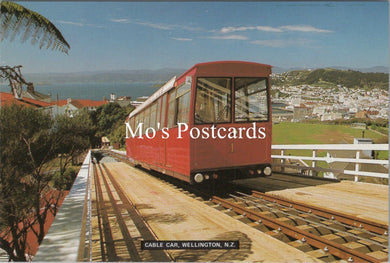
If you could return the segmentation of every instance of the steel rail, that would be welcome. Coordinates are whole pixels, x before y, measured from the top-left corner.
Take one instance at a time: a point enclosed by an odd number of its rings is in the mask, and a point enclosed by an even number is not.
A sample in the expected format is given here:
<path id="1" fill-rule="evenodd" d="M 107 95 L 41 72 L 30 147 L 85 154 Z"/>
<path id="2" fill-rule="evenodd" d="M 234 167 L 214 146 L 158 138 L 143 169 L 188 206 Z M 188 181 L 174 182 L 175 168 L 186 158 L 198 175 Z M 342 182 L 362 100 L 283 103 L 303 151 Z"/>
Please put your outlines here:
<path id="1" fill-rule="evenodd" d="M 132 202 L 127 196 L 124 191 L 122 187 L 114 177 L 113 175 L 106 166 L 107 165 L 101 164 L 104 170 L 112 184 L 122 203 L 128 214 L 138 230 L 144 240 L 152 240 L 157 241 L 158 239 L 157 235 L 153 231 L 152 229 L 139 213 L 138 211 Z M 161 250 L 151 250 L 150 253 L 160 261 L 165 262 L 173 262 L 174 258 L 165 250 L 159 251 Z M 140 261 L 142 260 L 137 260 Z"/>
<path id="2" fill-rule="evenodd" d="M 105 174 L 107 171 L 105 170 L 103 171 L 101 164 L 98 164 L 98 167 L 103 180 L 104 185 L 107 191 L 107 195 L 112 208 L 115 215 L 116 221 L 122 235 L 125 245 L 130 256 L 133 262 L 134 261 L 141 261 L 141 258 L 137 250 L 136 246 L 130 233 L 126 225 L 125 219 L 123 217 L 121 209 L 119 206 L 117 201 L 116 201 L 111 188 Z M 111 183 L 113 182 L 110 179 Z"/>
<path id="3" fill-rule="evenodd" d="M 98 227 L 102 227 L 102 231 L 99 230 L 100 234 L 103 234 L 100 241 L 101 243 L 101 247 L 104 248 L 105 246 L 105 250 L 102 250 L 102 260 L 107 256 L 108 261 L 118 261 L 118 257 L 116 252 L 113 238 L 110 225 L 109 217 L 106 204 L 104 200 L 103 191 L 99 177 L 99 173 L 97 168 L 94 172 L 95 180 L 97 206 L 98 218 L 102 218 L 102 224 Z M 94 167 L 96 168 L 96 163 Z"/>
<path id="4" fill-rule="evenodd" d="M 331 220 L 336 220 L 351 226 L 362 228 L 378 234 L 384 235 L 388 235 L 388 227 L 387 225 L 375 222 L 365 219 L 335 211 L 324 208 L 321 208 L 299 202 L 289 200 L 281 197 L 277 197 L 266 194 L 256 191 L 252 191 L 252 196 L 260 198 L 269 201 L 274 202 L 306 212 L 323 217 L 328 218 Z"/>
<path id="5" fill-rule="evenodd" d="M 347 260 L 350 262 L 367 262 L 378 263 L 383 261 L 368 255 L 353 250 L 337 243 L 320 237 L 300 229 L 266 216 L 265 216 L 241 206 L 230 202 L 221 198 L 213 196 L 212 202 L 221 205 L 226 208 L 232 209 L 233 211 L 245 216 L 250 219 L 257 222 L 262 223 L 268 227 L 275 229 L 295 239 L 299 240 L 304 241 L 313 246 L 328 252 L 333 255 L 339 258 Z"/>
<path id="6" fill-rule="evenodd" d="M 313 225 L 314 226 L 320 226 L 329 230 L 333 233 L 342 232 L 346 235 L 353 237 L 359 240 L 363 240 L 379 246 L 385 249 L 389 247 L 379 242 L 350 233 L 327 225 L 321 222 L 318 222 L 297 216 L 298 215 L 293 215 L 280 209 L 272 207 L 272 208 L 264 204 L 257 203 L 256 201 L 250 200 L 240 196 L 230 195 L 232 197 L 241 200 L 246 203 L 253 203 L 255 207 L 257 207 L 260 209 L 265 209 L 270 212 L 278 213 L 298 219 Z M 351 226 L 335 221 L 335 223 L 347 228 L 352 229 L 358 229 L 358 228 Z M 324 218 L 307 212 L 303 212 L 301 214 L 311 215 L 313 217 L 324 221 Z M 290 211 L 302 212 L 301 211 L 294 208 L 289 207 Z M 285 209 L 285 206 L 276 203 L 272 203 L 279 206 Z M 246 197 L 252 197 L 252 196 L 241 193 L 239 193 Z M 375 235 L 376 237 L 381 236 L 379 235 Z M 268 202 L 270 201 L 264 200 L 262 200 Z M 370 233 L 367 230 L 366 233 Z"/>

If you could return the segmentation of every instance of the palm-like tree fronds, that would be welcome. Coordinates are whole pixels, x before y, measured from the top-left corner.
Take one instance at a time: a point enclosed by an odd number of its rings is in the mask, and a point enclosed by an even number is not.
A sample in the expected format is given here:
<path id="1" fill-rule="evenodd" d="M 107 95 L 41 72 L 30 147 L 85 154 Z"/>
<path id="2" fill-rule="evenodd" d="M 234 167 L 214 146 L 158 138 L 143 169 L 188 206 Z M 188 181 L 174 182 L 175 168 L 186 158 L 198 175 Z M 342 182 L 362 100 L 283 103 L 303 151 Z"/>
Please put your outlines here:
<path id="1" fill-rule="evenodd" d="M 23 43 L 30 38 L 33 45 L 39 43 L 40 48 L 46 46 L 47 49 L 52 47 L 52 50 L 58 50 L 67 54 L 70 46 L 57 28 L 45 17 L 16 3 L 7 1 L 1 1 L 0 8 L 0 41 L 9 38 L 12 42 L 17 35 L 22 34 L 21 38 Z"/>

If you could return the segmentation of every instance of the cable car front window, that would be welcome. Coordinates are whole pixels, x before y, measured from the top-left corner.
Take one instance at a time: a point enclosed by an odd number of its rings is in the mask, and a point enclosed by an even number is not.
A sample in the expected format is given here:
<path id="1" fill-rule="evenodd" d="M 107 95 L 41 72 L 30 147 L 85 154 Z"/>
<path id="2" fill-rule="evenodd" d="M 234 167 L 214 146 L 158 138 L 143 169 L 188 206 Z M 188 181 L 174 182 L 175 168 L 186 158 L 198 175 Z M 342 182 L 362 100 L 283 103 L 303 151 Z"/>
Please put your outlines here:
<path id="1" fill-rule="evenodd" d="M 231 78 L 213 78 L 197 78 L 197 85 L 195 107 L 195 124 L 216 123 L 222 123 L 231 122 Z"/>
<path id="2" fill-rule="evenodd" d="M 267 82 L 267 78 L 257 78 L 235 78 L 235 122 L 240 122 L 268 121 L 269 114 L 268 113 L 268 105 Z"/>

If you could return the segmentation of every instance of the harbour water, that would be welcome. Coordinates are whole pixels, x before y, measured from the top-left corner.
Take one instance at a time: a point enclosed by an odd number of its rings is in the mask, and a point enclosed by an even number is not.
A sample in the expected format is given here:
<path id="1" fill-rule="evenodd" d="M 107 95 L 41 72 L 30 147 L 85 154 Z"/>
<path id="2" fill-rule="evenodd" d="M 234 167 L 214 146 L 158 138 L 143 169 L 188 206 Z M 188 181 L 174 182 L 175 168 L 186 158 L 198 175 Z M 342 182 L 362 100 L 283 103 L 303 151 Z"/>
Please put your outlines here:
<path id="1" fill-rule="evenodd" d="M 59 100 L 70 98 L 75 99 L 89 99 L 97 101 L 101 101 L 104 97 L 109 99 L 112 92 L 118 97 L 125 96 L 130 96 L 134 99 L 143 96 L 149 96 L 159 89 L 158 83 L 146 82 L 134 82 L 132 83 L 73 83 L 41 85 L 37 84 L 34 85 L 36 91 L 51 96 L 53 100 L 56 100 L 58 95 Z M 9 92 L 10 90 L 9 86 L 3 83 L 0 87 L 0 92 Z"/>
<path id="2" fill-rule="evenodd" d="M 68 98 L 77 99 L 88 99 L 96 101 L 100 101 L 104 98 L 109 99 L 111 93 L 115 94 L 118 98 L 124 96 L 130 96 L 134 100 L 139 97 L 152 95 L 164 83 L 146 82 L 134 82 L 130 83 L 65 83 L 41 85 L 37 84 L 34 85 L 36 91 L 46 95 L 50 95 L 54 102 L 57 98 L 57 94 L 60 101 Z M 285 105 L 281 103 L 272 103 L 273 113 L 288 113 L 282 109 Z M 5 83 L 0 83 L 0 92 L 10 92 L 9 86 Z"/>

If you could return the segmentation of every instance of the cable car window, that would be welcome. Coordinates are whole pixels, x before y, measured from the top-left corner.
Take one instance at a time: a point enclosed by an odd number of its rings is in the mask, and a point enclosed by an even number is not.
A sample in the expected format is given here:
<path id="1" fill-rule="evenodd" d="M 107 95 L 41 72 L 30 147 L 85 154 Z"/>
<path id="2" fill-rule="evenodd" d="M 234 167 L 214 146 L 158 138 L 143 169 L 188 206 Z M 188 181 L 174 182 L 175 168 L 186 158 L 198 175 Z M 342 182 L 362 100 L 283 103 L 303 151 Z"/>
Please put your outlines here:
<path id="1" fill-rule="evenodd" d="M 135 129 L 135 119 L 133 116 L 130 120 L 130 126 L 134 132 Z"/>
<path id="2" fill-rule="evenodd" d="M 150 123 L 149 127 L 153 127 L 151 128 L 156 129 L 156 125 L 157 109 L 157 103 L 155 103 L 151 106 L 150 111 Z"/>
<path id="3" fill-rule="evenodd" d="M 197 81 L 196 95 L 195 110 L 195 124 L 214 123 L 222 123 L 231 122 L 231 78 L 213 78 L 198 78 Z"/>
<path id="4" fill-rule="evenodd" d="M 161 123 L 160 129 L 162 129 L 163 128 L 165 124 L 166 114 L 166 100 L 167 96 L 165 93 L 164 96 L 162 98 L 161 118 L 161 122 L 160 125 Z"/>
<path id="5" fill-rule="evenodd" d="M 175 97 L 176 88 L 169 93 L 168 114 L 168 125 L 167 123 L 168 128 L 170 128 L 174 127 L 175 123 L 176 111 L 176 95 Z"/>
<path id="6" fill-rule="evenodd" d="M 267 78 L 235 78 L 235 122 L 240 122 L 267 121 L 269 116 L 268 111 L 268 105 Z"/>
<path id="7" fill-rule="evenodd" d="M 182 83 L 177 89 L 176 96 L 177 102 L 176 123 L 174 124 L 180 123 L 184 123 L 188 124 L 189 120 L 190 100 L 190 96 L 191 84 L 189 83 Z"/>
<path id="8" fill-rule="evenodd" d="M 133 132 L 134 131 L 135 131 L 134 127 L 135 129 L 135 122 L 136 116 L 129 119 L 129 124 Z M 132 138 L 131 133 L 128 133 L 127 134 L 130 138 L 131 136 Z"/>
<path id="9" fill-rule="evenodd" d="M 161 127 L 162 126 L 157 124 L 162 122 L 161 121 L 161 119 L 160 121 L 161 115 L 161 96 L 157 101 L 156 115 L 156 119 L 155 128 L 157 131 L 159 127 L 160 129 Z"/>
<path id="10" fill-rule="evenodd" d="M 188 124 L 189 120 L 190 101 L 190 92 L 187 92 L 182 96 L 177 99 L 177 103 L 178 107 L 177 112 L 177 123 L 184 123 Z"/>
<path id="11" fill-rule="evenodd" d="M 138 126 L 141 122 L 144 126 L 144 113 L 142 112 L 137 115 L 136 116 L 137 120 L 136 121 L 136 127 L 138 127 Z M 141 132 L 142 134 L 143 130 L 142 128 Z"/>
<path id="12" fill-rule="evenodd" d="M 150 109 L 149 107 L 145 109 L 144 112 L 144 121 L 143 134 L 147 133 L 146 132 L 146 129 L 150 127 Z"/>
<path id="13" fill-rule="evenodd" d="M 177 98 L 181 96 L 190 91 L 191 87 L 191 84 L 189 83 L 184 83 L 178 87 L 177 90 L 177 94 L 176 96 Z"/>

